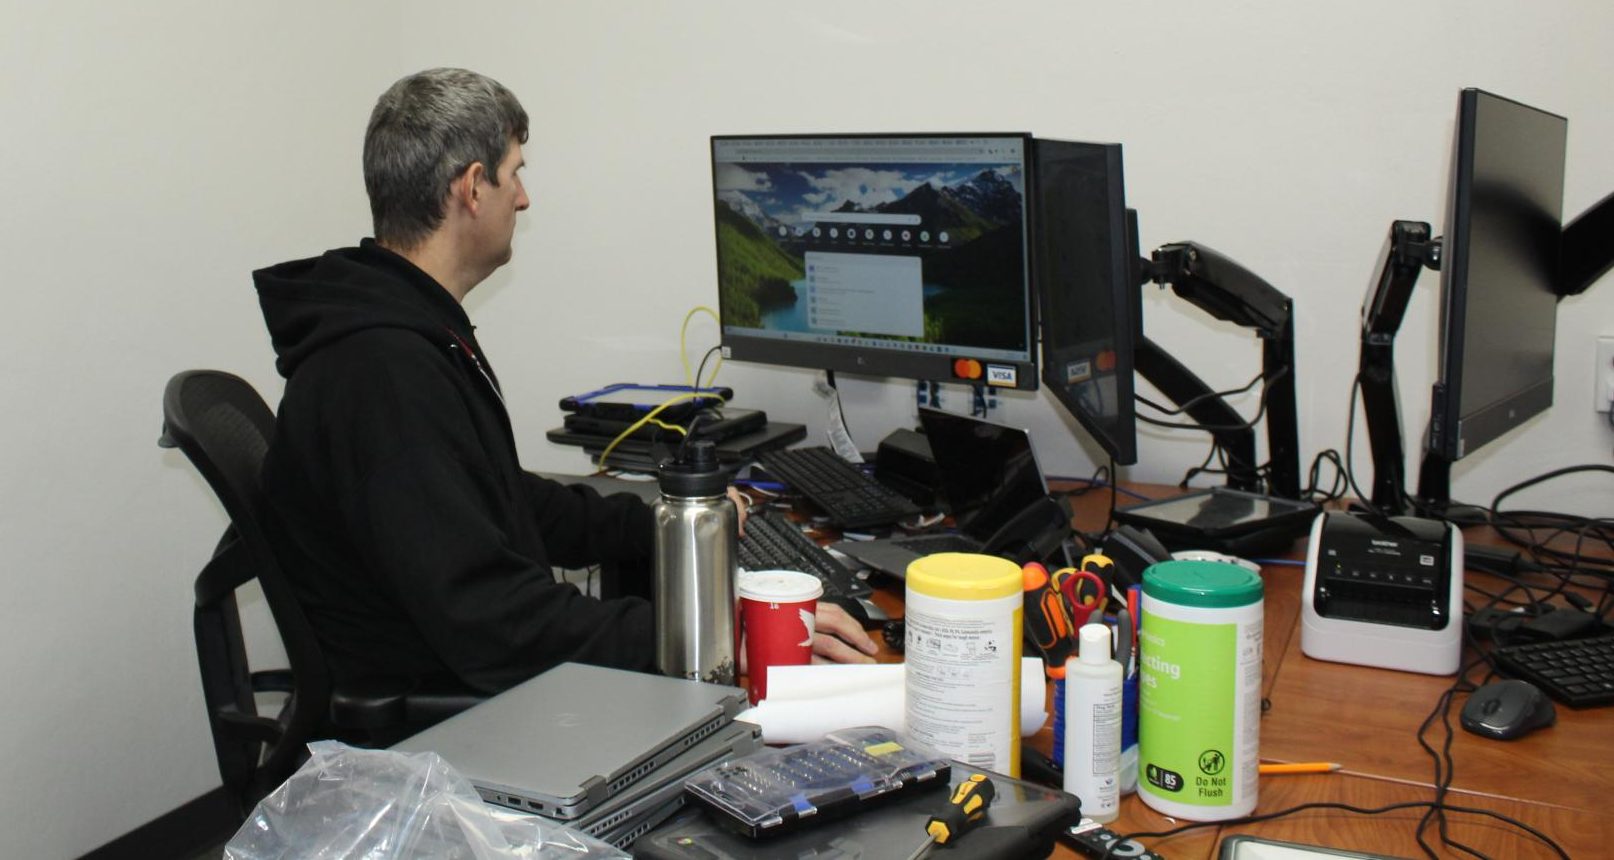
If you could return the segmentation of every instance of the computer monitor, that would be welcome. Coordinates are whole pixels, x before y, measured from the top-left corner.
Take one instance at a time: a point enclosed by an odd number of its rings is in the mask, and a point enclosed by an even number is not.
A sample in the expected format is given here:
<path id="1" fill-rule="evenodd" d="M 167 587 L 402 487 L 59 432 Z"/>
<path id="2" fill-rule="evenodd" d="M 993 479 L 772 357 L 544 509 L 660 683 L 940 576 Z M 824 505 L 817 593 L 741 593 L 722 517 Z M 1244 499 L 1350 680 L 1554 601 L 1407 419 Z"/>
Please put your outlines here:
<path id="1" fill-rule="evenodd" d="M 853 373 L 1026 389 L 1037 387 L 1026 190 L 1030 136 L 1018 133 L 967 134 L 713 136 L 711 141 L 722 345 L 724 358 Z"/>
<path id="2" fill-rule="evenodd" d="M 1552 403 L 1558 272 L 1560 261 L 1567 119 L 1478 89 L 1464 89 L 1460 98 L 1449 211 L 1443 243 L 1439 381 L 1434 386 L 1425 464 L 1418 495 L 1437 502 L 1449 499 L 1449 465 L 1547 409 Z"/>
<path id="3" fill-rule="evenodd" d="M 1071 142 L 1038 138 L 1033 143 L 1035 230 L 1033 269 L 1040 298 L 1040 326 L 1042 337 L 1042 379 L 1048 390 L 1118 464 L 1134 464 L 1137 459 L 1133 348 L 1141 325 L 1135 219 L 1129 218 L 1124 195 L 1121 145 Z"/>

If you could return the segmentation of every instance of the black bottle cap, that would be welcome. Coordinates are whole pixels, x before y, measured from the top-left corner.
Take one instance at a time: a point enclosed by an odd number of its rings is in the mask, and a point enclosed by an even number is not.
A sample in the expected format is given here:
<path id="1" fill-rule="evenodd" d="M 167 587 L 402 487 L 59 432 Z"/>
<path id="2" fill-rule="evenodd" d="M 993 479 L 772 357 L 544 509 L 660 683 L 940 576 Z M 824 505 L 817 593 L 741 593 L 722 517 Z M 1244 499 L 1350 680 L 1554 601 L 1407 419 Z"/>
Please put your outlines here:
<path id="1" fill-rule="evenodd" d="M 672 497 L 704 497 L 725 495 L 729 481 L 729 474 L 720 465 L 716 452 L 715 443 L 709 440 L 694 441 L 684 448 L 678 458 L 661 464 L 659 468 L 659 487 L 663 494 Z"/>

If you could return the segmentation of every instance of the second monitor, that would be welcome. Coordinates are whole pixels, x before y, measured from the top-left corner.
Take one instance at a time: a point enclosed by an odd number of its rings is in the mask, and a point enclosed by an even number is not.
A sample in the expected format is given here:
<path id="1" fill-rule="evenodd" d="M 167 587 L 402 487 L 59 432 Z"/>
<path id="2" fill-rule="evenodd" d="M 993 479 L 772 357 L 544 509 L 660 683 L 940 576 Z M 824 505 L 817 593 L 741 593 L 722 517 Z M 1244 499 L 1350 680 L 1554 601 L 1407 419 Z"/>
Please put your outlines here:
<path id="1" fill-rule="evenodd" d="M 1134 347 L 1141 326 L 1135 229 L 1129 231 L 1123 184 L 1121 145 L 1037 139 L 1034 143 L 1036 237 L 1034 267 L 1040 300 L 1040 323 L 1043 345 L 1042 379 L 1048 390 L 1120 466 L 1137 463 L 1134 398 Z"/>

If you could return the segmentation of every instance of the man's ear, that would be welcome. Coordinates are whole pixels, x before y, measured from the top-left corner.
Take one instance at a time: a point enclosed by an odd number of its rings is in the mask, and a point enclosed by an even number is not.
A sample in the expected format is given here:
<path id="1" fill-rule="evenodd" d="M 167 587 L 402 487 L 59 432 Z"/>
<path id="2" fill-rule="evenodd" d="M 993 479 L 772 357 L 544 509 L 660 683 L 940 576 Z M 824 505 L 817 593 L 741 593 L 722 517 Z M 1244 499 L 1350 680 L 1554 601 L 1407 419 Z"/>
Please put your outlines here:
<path id="1" fill-rule="evenodd" d="M 482 201 L 481 181 L 485 176 L 485 168 L 482 162 L 478 161 L 467 167 L 451 184 L 451 193 L 456 202 L 470 213 L 476 214 Z"/>

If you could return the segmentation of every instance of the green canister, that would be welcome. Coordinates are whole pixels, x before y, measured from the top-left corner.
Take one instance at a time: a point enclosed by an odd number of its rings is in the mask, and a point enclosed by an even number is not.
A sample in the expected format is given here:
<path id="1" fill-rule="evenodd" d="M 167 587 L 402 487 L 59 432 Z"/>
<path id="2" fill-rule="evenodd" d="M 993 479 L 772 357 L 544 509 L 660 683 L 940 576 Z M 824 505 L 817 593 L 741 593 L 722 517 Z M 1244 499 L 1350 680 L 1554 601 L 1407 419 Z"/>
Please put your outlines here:
<path id="1" fill-rule="evenodd" d="M 1149 806 L 1166 815 L 1202 822 L 1250 815 L 1257 803 L 1263 621 L 1263 582 L 1257 574 L 1234 564 L 1204 561 L 1167 561 L 1150 566 L 1144 573 L 1139 632 L 1139 794 Z"/>

